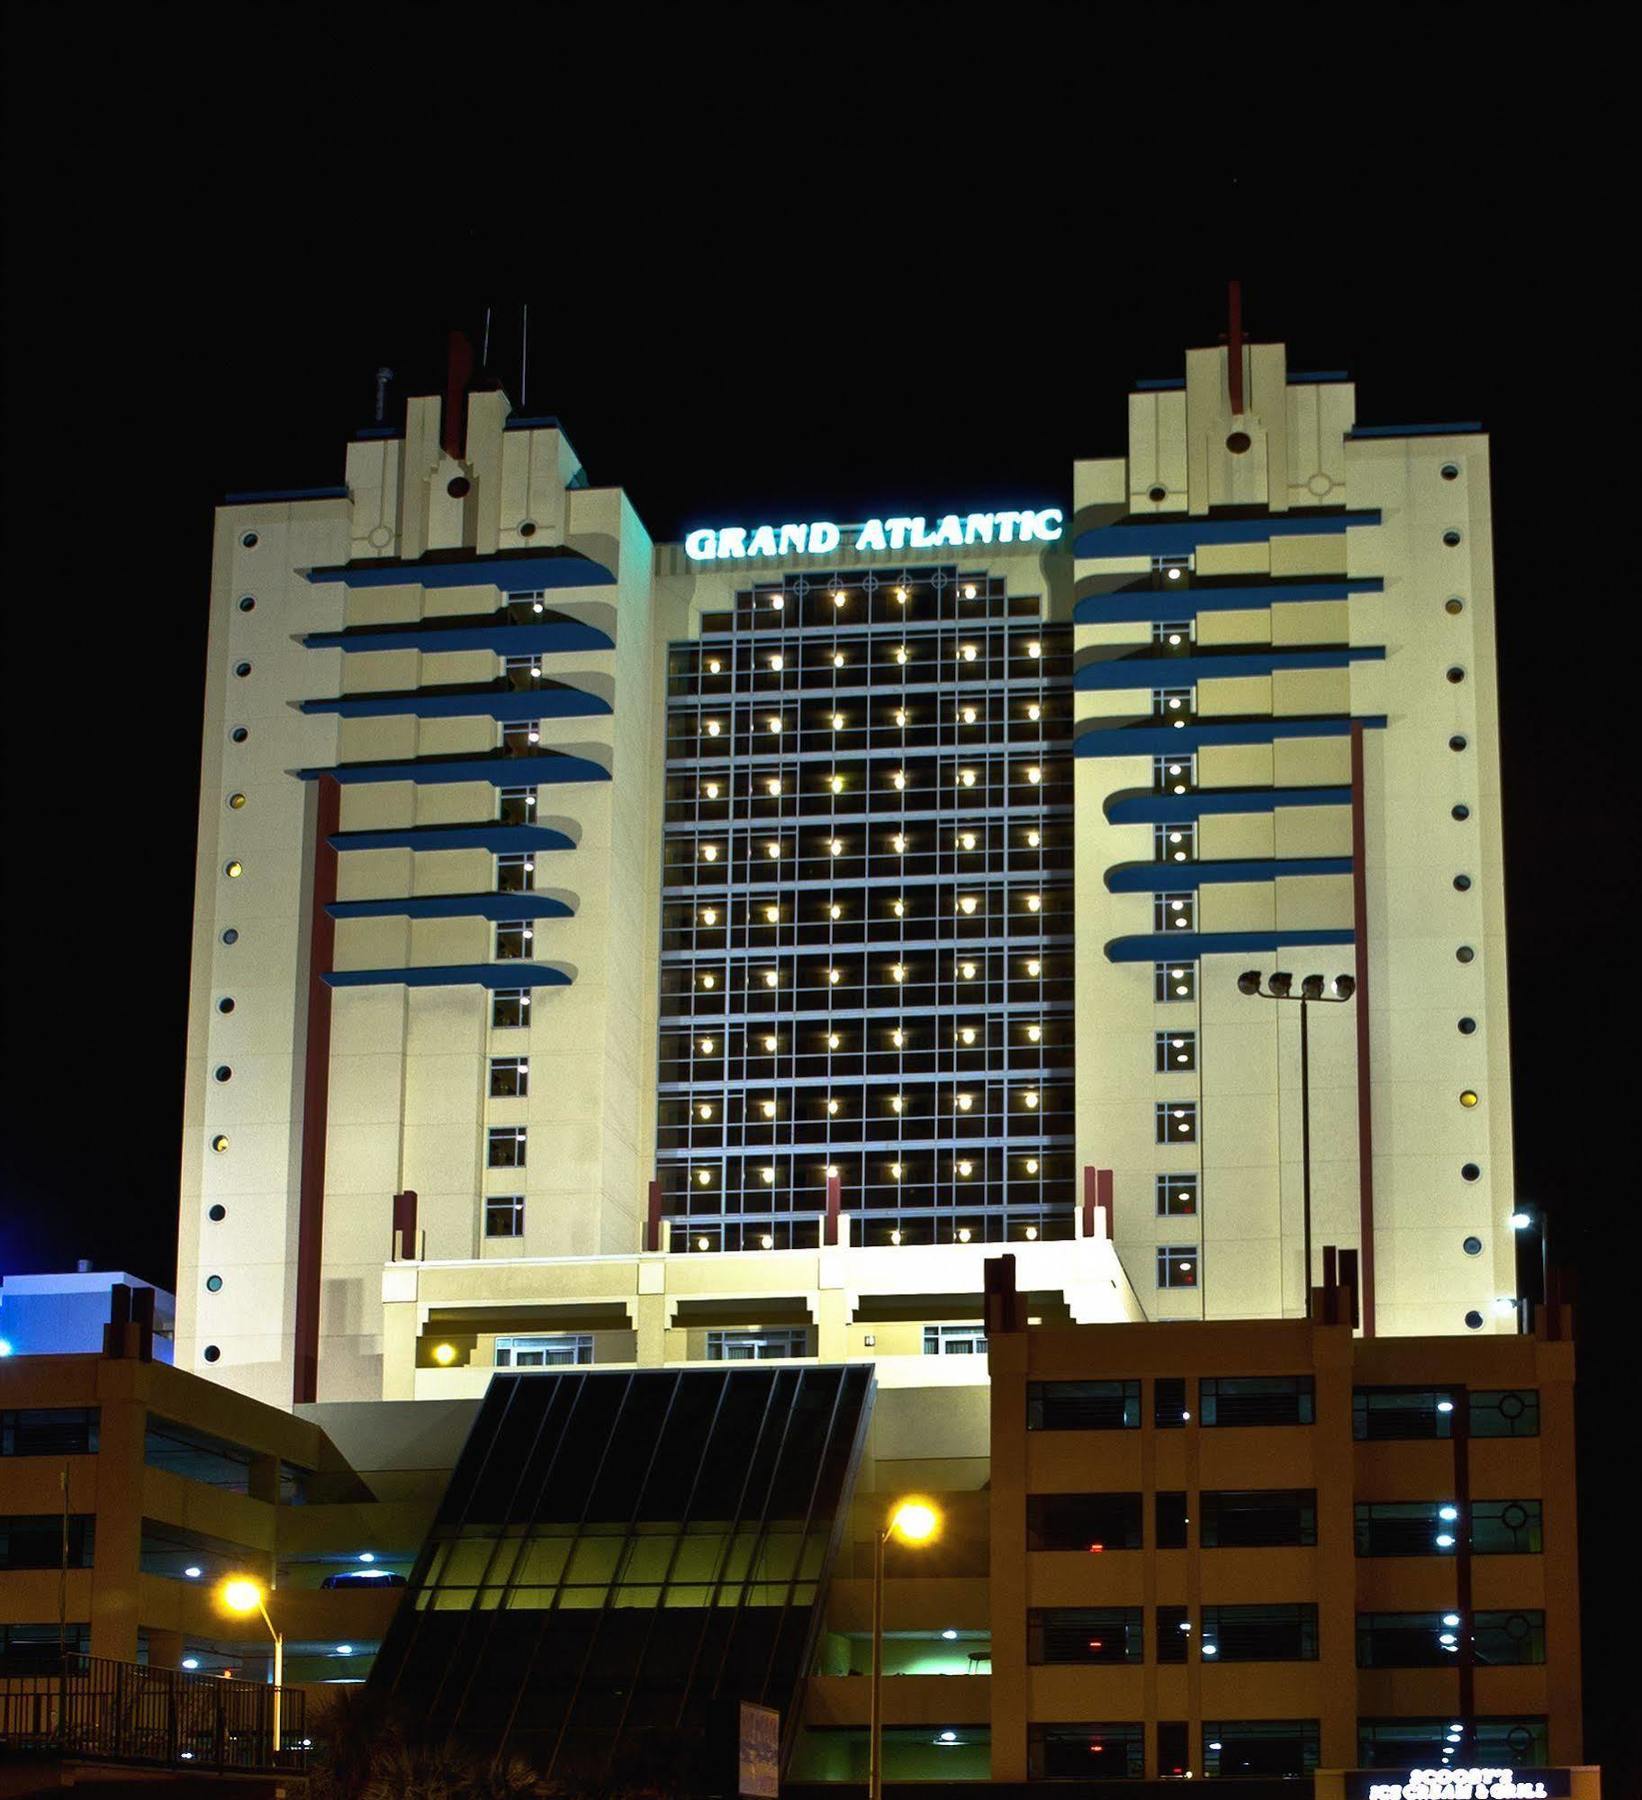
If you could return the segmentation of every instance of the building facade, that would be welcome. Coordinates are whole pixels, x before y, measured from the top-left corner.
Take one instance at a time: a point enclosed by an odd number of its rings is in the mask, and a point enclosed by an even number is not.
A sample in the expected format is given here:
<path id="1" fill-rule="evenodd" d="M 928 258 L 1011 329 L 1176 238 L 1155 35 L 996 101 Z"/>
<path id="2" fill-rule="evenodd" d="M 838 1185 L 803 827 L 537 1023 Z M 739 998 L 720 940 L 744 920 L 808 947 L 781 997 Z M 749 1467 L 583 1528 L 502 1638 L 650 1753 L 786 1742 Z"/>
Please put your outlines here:
<path id="1" fill-rule="evenodd" d="M 556 421 L 514 418 L 497 391 L 410 400 L 404 425 L 361 434 L 335 491 L 233 498 L 219 511 L 212 602 L 179 1263 L 178 1364 L 277 1404 L 459 1390 L 514 1356 L 807 1355 L 852 1329 L 877 1353 L 875 1325 L 959 1327 L 979 1317 L 978 1247 L 1005 1244 L 1032 1260 L 1036 1316 L 1082 1321 L 1301 1317 L 1325 1247 L 1359 1253 L 1365 1331 L 1394 1336 L 1516 1329 L 1487 445 L 1477 427 L 1364 429 L 1344 377 L 1288 374 L 1281 345 L 1189 352 L 1184 377 L 1135 392 L 1126 455 L 1075 464 L 1062 503 L 924 518 L 703 527 L 681 545 L 653 544 L 622 493 L 592 488 Z M 1299 1009 L 1239 991 L 1244 973 L 1322 976 L 1301 1083 Z M 906 1257 L 866 1282 L 877 1311 L 862 1311 L 857 1258 Z"/>

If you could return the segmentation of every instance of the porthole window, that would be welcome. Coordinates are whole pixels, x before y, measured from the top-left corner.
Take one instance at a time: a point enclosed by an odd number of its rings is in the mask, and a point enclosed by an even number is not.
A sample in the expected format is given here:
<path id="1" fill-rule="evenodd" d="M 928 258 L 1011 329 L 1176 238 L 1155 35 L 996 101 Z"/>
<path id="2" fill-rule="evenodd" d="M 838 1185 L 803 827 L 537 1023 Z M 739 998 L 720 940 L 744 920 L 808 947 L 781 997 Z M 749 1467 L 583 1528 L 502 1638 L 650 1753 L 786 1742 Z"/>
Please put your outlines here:
<path id="1" fill-rule="evenodd" d="M 1473 1163 L 1467 1163 L 1461 1166 L 1460 1172 L 1463 1179 L 1468 1182 L 1475 1182 L 1480 1178 L 1481 1172 L 1480 1166 Z"/>
<path id="2" fill-rule="evenodd" d="M 249 734 L 247 728 L 241 726 L 233 728 L 230 734 L 231 741 L 237 744 L 242 744 L 247 741 Z"/>
<path id="3" fill-rule="evenodd" d="M 214 1293 L 220 1292 L 223 1286 L 223 1278 L 218 1274 L 213 1274 L 207 1277 L 205 1285 L 208 1291 Z"/>
<path id="4" fill-rule="evenodd" d="M 211 1147 L 213 1151 L 220 1154 L 228 1150 L 230 1143 L 229 1138 L 224 1134 L 218 1134 L 211 1139 Z"/>
<path id="5" fill-rule="evenodd" d="M 1457 616 L 1463 612 L 1465 603 L 1459 596 L 1449 597 L 1445 604 L 1445 611 L 1452 616 Z"/>
<path id="6" fill-rule="evenodd" d="M 1464 1238 L 1462 1246 L 1465 1254 L 1469 1256 L 1476 1256 L 1481 1254 L 1484 1248 L 1483 1241 L 1475 1235 L 1471 1235 Z"/>
<path id="7" fill-rule="evenodd" d="M 1448 547 L 1456 547 L 1462 542 L 1462 534 L 1457 530 L 1450 529 L 1443 534 L 1443 544 Z"/>
<path id="8" fill-rule="evenodd" d="M 1452 808 L 1451 815 L 1456 821 L 1464 821 L 1470 817 L 1470 809 L 1465 803 L 1459 803 Z"/>
<path id="9" fill-rule="evenodd" d="M 214 1344 L 208 1344 L 203 1348 L 202 1355 L 205 1362 L 213 1364 L 220 1360 L 221 1354 L 220 1347 Z"/>
<path id="10" fill-rule="evenodd" d="M 451 478 L 447 485 L 447 493 L 454 498 L 464 498 L 471 490 L 471 481 L 466 477 L 461 475 Z"/>
<path id="11" fill-rule="evenodd" d="M 1477 1023 L 1474 1018 L 1466 1016 L 1460 1018 L 1458 1022 L 1458 1030 L 1463 1035 L 1473 1035 L 1477 1028 Z"/>
<path id="12" fill-rule="evenodd" d="M 225 1064 L 216 1066 L 214 1073 L 214 1079 L 220 1083 L 225 1083 L 232 1079 L 232 1068 Z"/>
<path id="13" fill-rule="evenodd" d="M 217 1010 L 222 1014 L 230 1014 L 235 1010 L 236 1002 L 231 996 L 224 996 L 217 1002 Z"/>
<path id="14" fill-rule="evenodd" d="M 239 935 L 236 928 L 225 928 L 221 935 L 222 943 L 231 946 L 237 943 Z"/>
<path id="15" fill-rule="evenodd" d="M 1450 666 L 1446 672 L 1446 679 L 1452 684 L 1462 683 L 1466 678 L 1466 671 L 1460 666 Z"/>
<path id="16" fill-rule="evenodd" d="M 1462 734 L 1456 734 L 1448 740 L 1450 750 L 1457 752 L 1463 752 L 1467 747 L 1467 738 Z"/>
<path id="17" fill-rule="evenodd" d="M 1441 466 L 1440 472 L 1442 479 L 1451 481 L 1457 479 L 1460 473 L 1458 465 L 1451 463 L 1447 463 Z"/>
<path id="18" fill-rule="evenodd" d="M 1160 503 L 1167 498 L 1167 489 L 1160 485 L 1153 485 L 1148 490 L 1148 499 L 1155 504 Z"/>
<path id="19" fill-rule="evenodd" d="M 1461 873 L 1454 876 L 1452 886 L 1459 892 L 1468 892 L 1472 885 L 1472 880 L 1468 875 Z"/>
<path id="20" fill-rule="evenodd" d="M 231 810 L 241 810 L 245 806 L 247 797 L 243 792 L 235 792 L 229 795 L 227 803 Z"/>
<path id="21" fill-rule="evenodd" d="M 531 520 L 524 520 L 518 527 L 519 535 L 527 539 L 534 536 L 537 530 L 535 522 Z"/>
<path id="22" fill-rule="evenodd" d="M 1247 432 L 1239 431 L 1234 431 L 1226 438 L 1226 448 L 1231 454 L 1238 455 L 1246 453 L 1251 447 L 1252 440 Z"/>
<path id="23" fill-rule="evenodd" d="M 1484 1323 L 1483 1316 L 1479 1311 L 1473 1309 L 1466 1312 L 1464 1316 L 1464 1322 L 1468 1328 L 1473 1330 L 1480 1329 Z"/>
<path id="24" fill-rule="evenodd" d="M 1476 1107 L 1479 1103 L 1479 1097 L 1476 1091 L 1467 1089 L 1462 1091 L 1459 1097 L 1461 1106 L 1468 1109 Z"/>
<path id="25" fill-rule="evenodd" d="M 221 1222 L 227 1217 L 227 1209 L 223 1204 L 215 1203 L 208 1210 L 207 1217 L 212 1222 Z"/>
<path id="26" fill-rule="evenodd" d="M 255 609 L 256 603 L 254 597 L 247 595 L 241 597 L 238 602 L 238 609 L 246 614 Z"/>
<path id="27" fill-rule="evenodd" d="M 230 878 L 239 878 L 243 873 L 243 864 L 237 860 L 230 860 L 224 867 L 224 874 Z"/>
<path id="28" fill-rule="evenodd" d="M 1456 951 L 1456 960 L 1463 964 L 1470 964 L 1475 958 L 1475 949 L 1468 945 L 1462 945 Z"/>
<path id="29" fill-rule="evenodd" d="M 241 661 L 234 666 L 234 673 L 237 678 L 247 678 L 252 672 L 252 664 L 248 661 Z"/>
<path id="30" fill-rule="evenodd" d="M 240 540 L 241 547 L 248 549 L 256 548 L 259 540 L 257 532 L 251 531 L 243 534 Z"/>

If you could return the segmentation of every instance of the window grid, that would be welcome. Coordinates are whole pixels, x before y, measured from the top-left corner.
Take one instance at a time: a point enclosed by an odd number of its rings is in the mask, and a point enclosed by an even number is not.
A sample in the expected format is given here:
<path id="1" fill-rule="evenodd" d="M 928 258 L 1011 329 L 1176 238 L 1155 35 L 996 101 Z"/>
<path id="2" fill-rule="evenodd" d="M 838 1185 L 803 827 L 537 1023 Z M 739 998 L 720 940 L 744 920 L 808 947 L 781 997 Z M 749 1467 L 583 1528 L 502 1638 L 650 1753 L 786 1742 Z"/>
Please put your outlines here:
<path id="1" fill-rule="evenodd" d="M 521 1238 L 524 1232 L 525 1197 L 521 1195 L 486 1196 L 484 1208 L 485 1232 L 486 1238 Z"/>

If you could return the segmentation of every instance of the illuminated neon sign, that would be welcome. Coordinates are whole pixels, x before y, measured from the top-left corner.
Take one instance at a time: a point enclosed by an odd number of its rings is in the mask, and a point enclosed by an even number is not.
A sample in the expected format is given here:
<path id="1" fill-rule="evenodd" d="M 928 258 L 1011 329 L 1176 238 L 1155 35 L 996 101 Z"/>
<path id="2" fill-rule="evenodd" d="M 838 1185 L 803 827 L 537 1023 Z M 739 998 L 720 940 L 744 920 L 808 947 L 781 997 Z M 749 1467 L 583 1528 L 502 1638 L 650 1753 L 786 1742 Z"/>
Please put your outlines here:
<path id="1" fill-rule="evenodd" d="M 884 517 L 845 527 L 826 520 L 775 526 L 704 528 L 690 532 L 685 541 L 685 552 L 692 561 L 737 560 L 794 556 L 829 556 L 842 548 L 847 533 L 852 554 L 908 550 L 926 551 L 982 545 L 1058 541 L 1064 533 L 1064 513 L 1059 507 L 1048 508 L 944 515 L 932 522 L 924 516 Z"/>
<path id="2" fill-rule="evenodd" d="M 1568 1796 L 1570 1789 L 1568 1770 L 1465 1767 L 1440 1767 L 1385 1773 L 1354 1771 L 1346 1773 L 1347 1800 L 1550 1800 L 1554 1796 Z"/>

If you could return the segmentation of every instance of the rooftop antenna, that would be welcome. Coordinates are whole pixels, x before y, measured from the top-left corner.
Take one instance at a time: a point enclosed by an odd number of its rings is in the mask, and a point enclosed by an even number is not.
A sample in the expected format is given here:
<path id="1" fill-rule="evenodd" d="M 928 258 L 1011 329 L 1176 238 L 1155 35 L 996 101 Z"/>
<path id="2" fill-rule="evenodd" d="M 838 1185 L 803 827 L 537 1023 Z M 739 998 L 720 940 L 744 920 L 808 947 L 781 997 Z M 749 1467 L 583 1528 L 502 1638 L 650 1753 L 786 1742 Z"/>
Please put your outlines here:
<path id="1" fill-rule="evenodd" d="M 481 367 L 488 370 L 489 364 L 489 348 L 491 329 L 492 308 L 487 306 L 485 310 L 485 318 L 481 354 Z"/>
<path id="2" fill-rule="evenodd" d="M 375 422 L 378 426 L 384 423 L 387 385 L 394 377 L 394 371 L 387 367 L 378 367 L 375 377 Z"/>
<path id="3" fill-rule="evenodd" d="M 528 304 L 524 303 L 522 310 L 522 328 L 520 402 L 521 412 L 526 409 L 528 390 L 527 378 L 528 364 Z"/>

